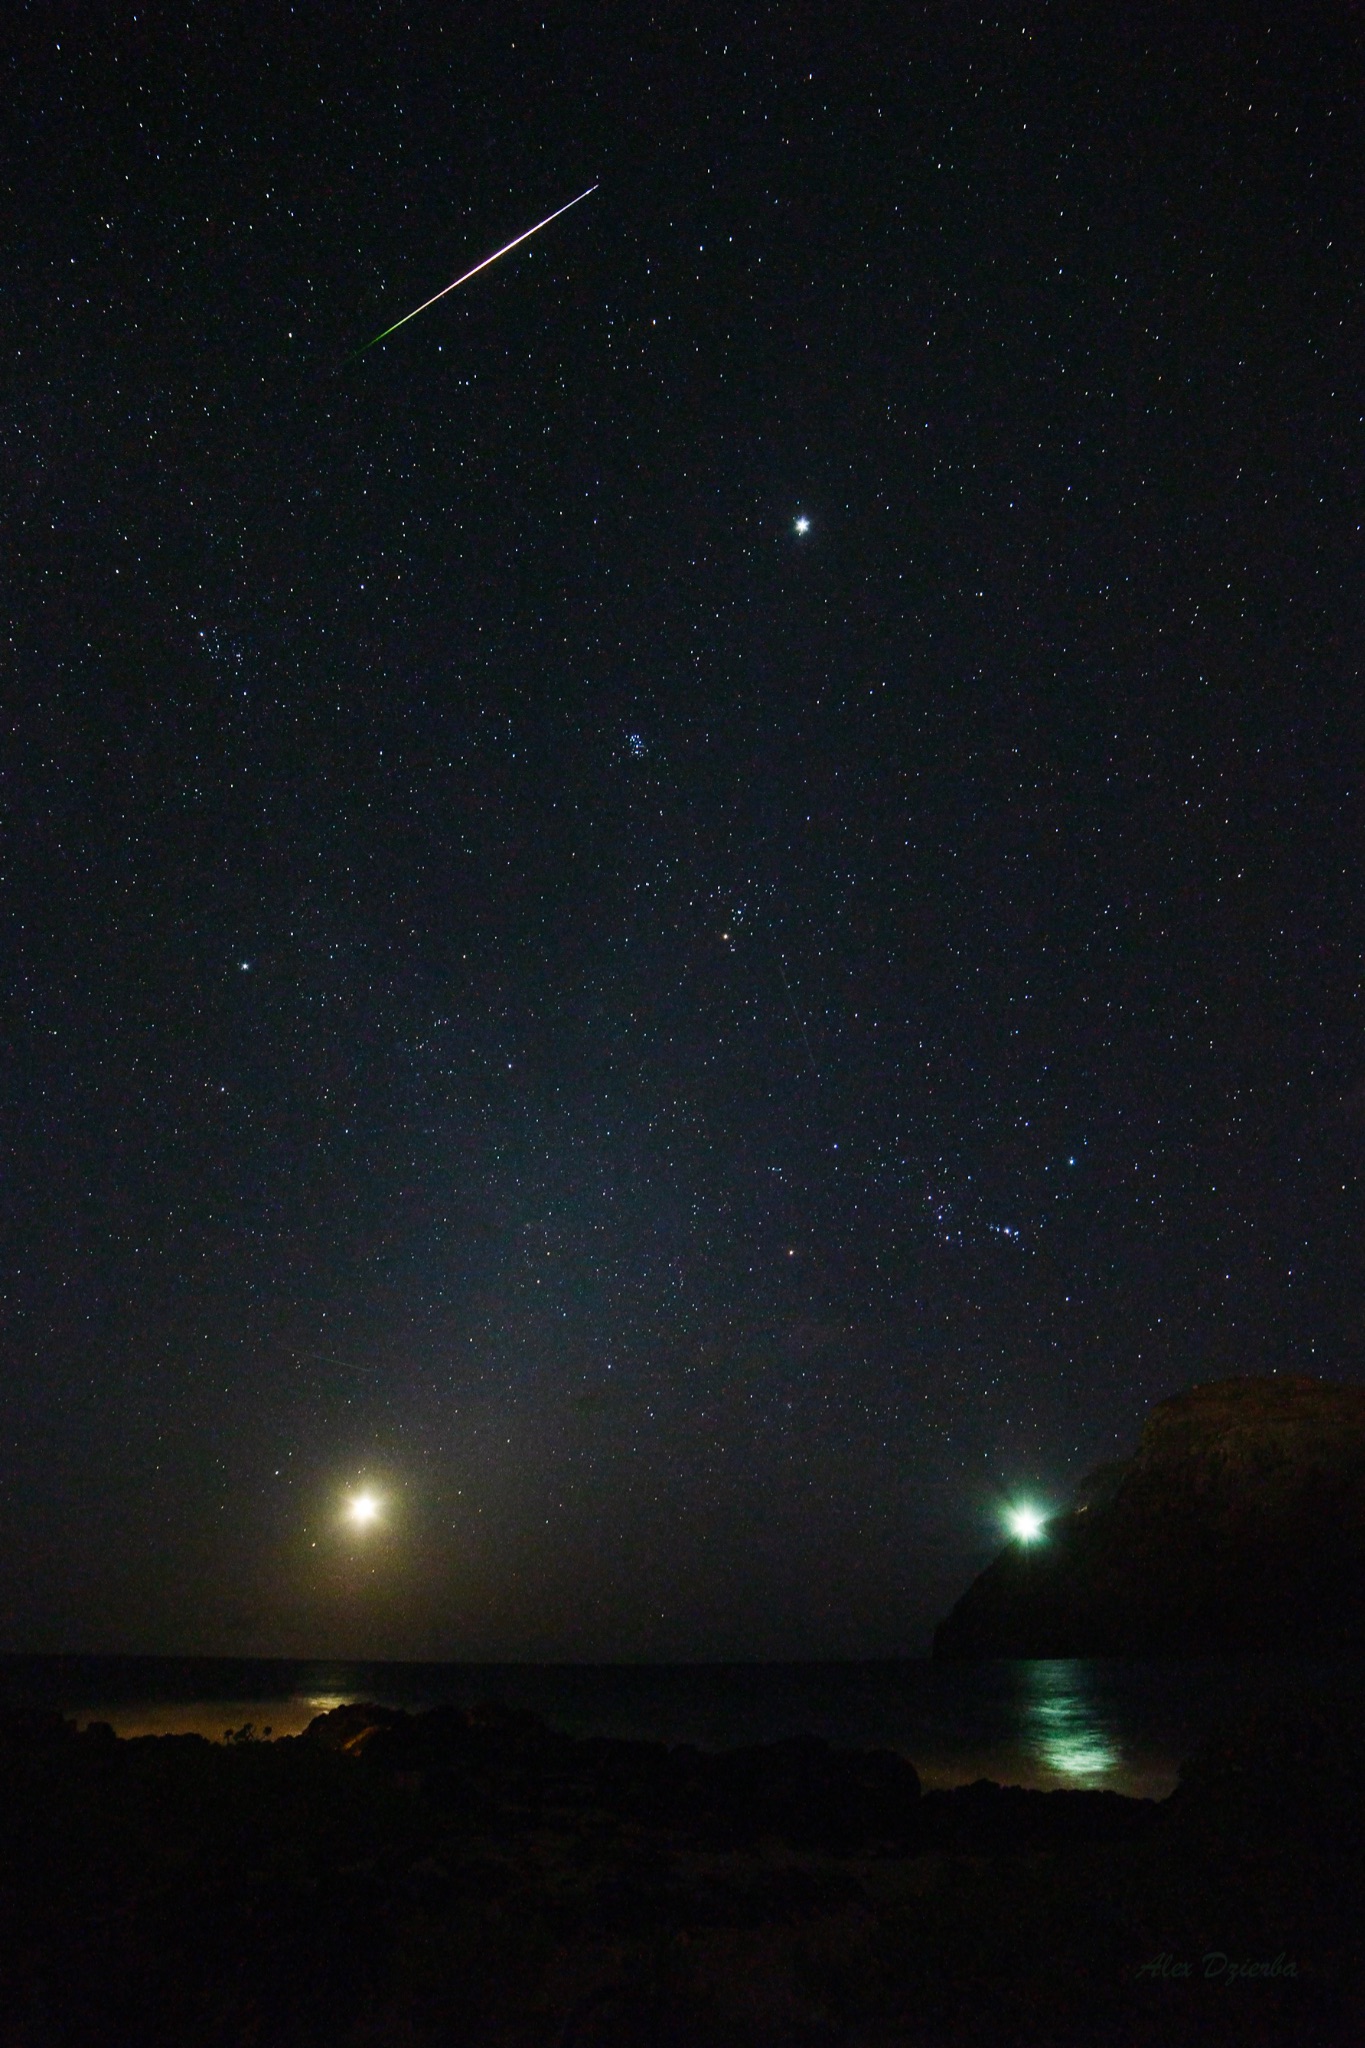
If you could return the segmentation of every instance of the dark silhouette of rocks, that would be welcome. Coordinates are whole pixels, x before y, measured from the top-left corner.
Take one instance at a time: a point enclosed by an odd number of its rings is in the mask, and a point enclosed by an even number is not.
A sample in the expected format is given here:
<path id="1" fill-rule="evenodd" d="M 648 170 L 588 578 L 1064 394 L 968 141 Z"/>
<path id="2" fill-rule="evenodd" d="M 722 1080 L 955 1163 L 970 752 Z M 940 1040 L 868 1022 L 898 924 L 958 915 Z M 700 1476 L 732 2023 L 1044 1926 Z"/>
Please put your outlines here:
<path id="1" fill-rule="evenodd" d="M 1204 1746 L 1167 1802 L 981 1784 L 922 1795 L 912 1766 L 889 1753 L 838 1751 L 808 1736 L 713 1756 L 685 1747 L 572 1737 L 499 1707 L 409 1713 L 360 1704 L 321 1717 L 298 1739 L 117 1738 L 46 1713 L 0 1715 L 0 2048 L 183 2048 L 384 2048 L 647 2048 L 1159 2048 L 1325 2048 L 1360 2039 L 1365 1782 L 1358 1728 L 1347 1712 L 1254 1722 Z"/>
<path id="2" fill-rule="evenodd" d="M 467 1709 L 444 1707 L 415 1715 L 374 1705 L 351 1704 L 317 1717 L 300 1740 L 322 1745 L 408 1786 L 485 1816 L 517 1810 L 589 1810 L 719 1846 L 768 1838 L 847 1853 L 877 1844 L 903 1847 L 918 1837 L 920 1784 L 913 1765 L 895 1753 L 842 1751 L 811 1735 L 711 1755 L 691 1747 L 603 1738 L 576 1740 L 546 1726 L 536 1715 L 492 1704 Z"/>
<path id="3" fill-rule="evenodd" d="M 302 1738 L 363 1764 L 365 1769 L 488 1820 L 521 1812 L 590 1812 L 668 1832 L 674 1841 L 724 1848 L 770 1841 L 833 1853 L 915 1853 L 934 1847 L 968 1854 L 1034 1850 L 1133 1837 L 1154 1812 L 1153 1803 L 1107 1792 L 1026 1790 L 987 1782 L 922 1795 L 918 1775 L 909 1761 L 889 1751 L 841 1751 L 810 1735 L 713 1754 L 690 1747 L 602 1738 L 575 1740 L 548 1727 L 534 1715 L 488 1705 L 471 1709 L 439 1708 L 417 1715 L 369 1704 L 351 1704 L 317 1717 Z"/>
<path id="4" fill-rule="evenodd" d="M 1339 1650 L 1365 1647 L 1365 1390 L 1300 1378 L 1235 1379 L 1191 1389 L 1152 1410 L 1134 1458 L 1103 1468 L 1084 1483 L 1070 1512 L 1052 1520 L 1037 1544 L 1013 1543 L 979 1576 L 935 1633 L 935 1656 L 948 1658 L 1198 1654 L 1229 1651 Z"/>

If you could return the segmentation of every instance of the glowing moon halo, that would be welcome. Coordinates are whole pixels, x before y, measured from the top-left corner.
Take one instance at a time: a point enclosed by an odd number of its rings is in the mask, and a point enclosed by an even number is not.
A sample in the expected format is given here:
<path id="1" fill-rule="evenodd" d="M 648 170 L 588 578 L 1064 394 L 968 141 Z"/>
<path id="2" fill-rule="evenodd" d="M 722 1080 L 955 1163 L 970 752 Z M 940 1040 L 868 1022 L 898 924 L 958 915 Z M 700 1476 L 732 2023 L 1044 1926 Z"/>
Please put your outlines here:
<path id="1" fill-rule="evenodd" d="M 347 1508 L 347 1518 L 355 1527 L 364 1528 L 371 1526 L 379 1519 L 382 1505 L 378 1498 L 372 1493 L 365 1491 L 352 1497 Z"/>

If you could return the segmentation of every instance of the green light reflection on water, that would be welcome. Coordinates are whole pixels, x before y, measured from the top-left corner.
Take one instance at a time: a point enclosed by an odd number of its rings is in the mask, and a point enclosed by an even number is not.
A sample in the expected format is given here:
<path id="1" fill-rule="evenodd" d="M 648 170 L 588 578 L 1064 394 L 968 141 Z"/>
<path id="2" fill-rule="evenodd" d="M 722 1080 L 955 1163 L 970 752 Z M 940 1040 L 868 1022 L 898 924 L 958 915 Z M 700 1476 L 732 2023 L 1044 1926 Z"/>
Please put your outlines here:
<path id="1" fill-rule="evenodd" d="M 1039 1660 L 1028 1664 L 1023 1719 L 1023 1740 L 1043 1770 L 1075 1784 L 1107 1779 L 1122 1770 L 1125 1761 L 1111 1728 L 1106 1725 L 1085 1665 L 1068 1660 Z"/>

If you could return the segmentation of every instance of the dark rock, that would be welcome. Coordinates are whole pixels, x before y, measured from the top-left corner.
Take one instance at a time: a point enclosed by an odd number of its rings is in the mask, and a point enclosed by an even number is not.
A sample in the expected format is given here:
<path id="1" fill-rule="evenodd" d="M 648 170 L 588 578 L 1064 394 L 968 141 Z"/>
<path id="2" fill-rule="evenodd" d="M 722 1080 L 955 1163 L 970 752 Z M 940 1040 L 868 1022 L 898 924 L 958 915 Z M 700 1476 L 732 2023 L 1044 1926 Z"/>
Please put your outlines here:
<path id="1" fill-rule="evenodd" d="M 402 1710 L 389 1708 L 373 1703 L 356 1702 L 344 1705 L 317 1716 L 310 1722 L 301 1739 L 317 1744 L 326 1749 L 360 1756 L 379 1732 L 410 1724 L 414 1718 Z"/>
<path id="2" fill-rule="evenodd" d="M 890 1752 L 838 1751 L 816 1737 L 804 1736 L 709 1757 L 694 1756 L 679 1820 L 703 1821 L 725 1839 L 757 1839 L 770 1834 L 794 1845 L 837 1851 L 873 1842 L 904 1843 L 914 1832 L 920 1797 L 919 1778 L 910 1762 Z"/>
<path id="3" fill-rule="evenodd" d="M 1365 1830 L 1365 1753 L 1354 1703 L 1335 1702 L 1289 1710 L 1263 1709 L 1215 1733 L 1182 1765 L 1179 1785 L 1166 1806 L 1172 1822 L 1202 1834 L 1234 1833 L 1256 1842 L 1292 1836 L 1317 1846 L 1345 1850 L 1358 1857 Z"/>
<path id="4" fill-rule="evenodd" d="M 1160 1404 L 1148 1418 L 1136 1456 L 1091 1476 L 1070 1512 L 1055 1519 L 1036 1545 L 1013 1544 L 976 1580 L 935 1634 L 937 1657 L 1140 1655 L 1358 1648 L 1365 1645 L 1365 1390 L 1300 1379 L 1230 1380 L 1198 1388 Z"/>
<path id="5" fill-rule="evenodd" d="M 50 1708 L 16 1708 L 0 1711 L 0 1746 L 13 1750 L 41 1751 L 61 1747 L 73 1740 L 77 1734 L 76 1724 Z"/>
<path id="6" fill-rule="evenodd" d="M 226 1744 L 192 1736 L 86 1739 L 51 1718 L 9 1723 L 19 1742 L 0 1742 L 0 1957 L 6 2045 L 254 2043 L 263 2048 L 400 2040 L 411 2048 L 559 2048 L 815 2048 L 982 2048 L 1157 2048 L 1289 2048 L 1358 2040 L 1364 1777 L 1353 1697 L 1290 1719 L 1259 1720 L 1207 1744 L 1162 1805 L 1085 1792 L 1039 1793 L 985 1783 L 920 1798 L 913 1770 L 894 1754 L 841 1751 L 809 1736 L 714 1756 L 684 1746 L 574 1739 L 525 1716 L 451 1708 L 413 1715 L 369 1706 L 321 1719 L 311 1738 Z M 1211 1946 L 1271 1982 L 1212 1988 L 1151 1980 L 1149 1963 L 1174 1956 L 1197 1975 Z M 458 1779 L 479 1791 L 477 1813 L 442 1794 Z"/>
<path id="7" fill-rule="evenodd" d="M 357 1703 L 315 1718 L 302 1739 L 361 1762 L 367 1771 L 473 1814 L 579 1810 L 725 1845 L 771 1838 L 836 1852 L 873 1844 L 902 1847 L 914 1837 L 921 1784 L 911 1763 L 890 1751 L 842 1751 L 809 1734 L 711 1756 L 692 1747 L 604 1738 L 577 1740 L 550 1728 L 533 1714 L 496 1707 L 440 1707 L 418 1714 Z"/>
<path id="8" fill-rule="evenodd" d="M 1161 1812 L 1156 1802 L 1110 1792 L 1065 1789 L 1049 1791 L 1003 1785 L 982 1779 L 971 1785 L 927 1793 L 921 1803 L 920 1838 L 925 1847 L 961 1854 L 1032 1853 L 1128 1840 L 1148 1829 Z"/>

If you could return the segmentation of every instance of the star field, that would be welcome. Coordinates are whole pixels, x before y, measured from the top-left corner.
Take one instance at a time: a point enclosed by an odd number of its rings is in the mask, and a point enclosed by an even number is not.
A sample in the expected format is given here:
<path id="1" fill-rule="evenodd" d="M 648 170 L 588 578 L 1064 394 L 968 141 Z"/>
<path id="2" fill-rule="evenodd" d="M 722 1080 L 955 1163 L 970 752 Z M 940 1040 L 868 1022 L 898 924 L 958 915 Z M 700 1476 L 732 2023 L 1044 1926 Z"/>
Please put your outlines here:
<path id="1" fill-rule="evenodd" d="M 917 1651 L 1022 1494 L 1044 1506 L 1129 1443 L 1151 1400 L 1232 1371 L 1363 1372 L 1360 832 L 1360 31 L 1346 11 L 1242 10 L 1185 24 L 1143 9 L 868 10 L 823 25 L 785 10 L 596 15 L 374 8 L 344 25 L 248 6 L 230 20 L 111 6 L 17 9 L 3 33 L 5 622 L 0 1647 L 462 1656 L 805 1656 Z M 594 181 L 594 196 L 358 360 L 368 336 Z"/>

